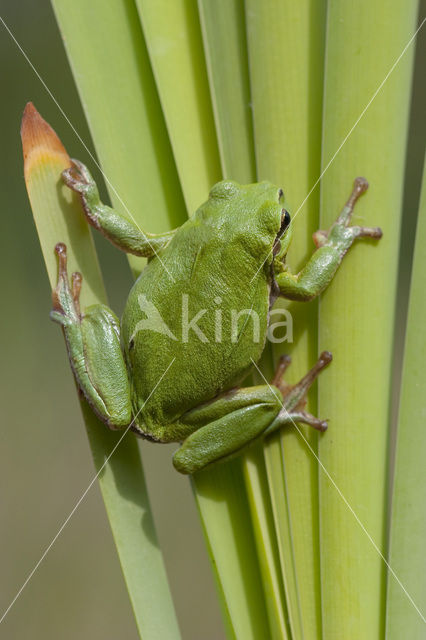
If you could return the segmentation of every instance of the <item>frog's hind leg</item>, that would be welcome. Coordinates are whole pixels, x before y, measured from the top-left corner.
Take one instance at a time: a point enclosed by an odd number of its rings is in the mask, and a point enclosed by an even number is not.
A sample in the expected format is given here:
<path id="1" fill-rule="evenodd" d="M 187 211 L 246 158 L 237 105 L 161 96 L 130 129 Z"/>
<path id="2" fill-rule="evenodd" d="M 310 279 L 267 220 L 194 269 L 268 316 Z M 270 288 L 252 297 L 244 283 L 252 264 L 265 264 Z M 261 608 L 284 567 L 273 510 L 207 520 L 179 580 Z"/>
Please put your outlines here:
<path id="1" fill-rule="evenodd" d="M 71 288 L 68 280 L 66 246 L 60 242 L 55 248 L 59 261 L 58 283 L 52 294 L 53 307 L 51 318 L 62 326 L 66 342 L 70 362 L 78 386 L 99 418 L 114 430 L 128 426 L 131 421 L 131 412 L 130 389 L 126 368 L 120 345 L 120 332 L 118 319 L 106 305 L 93 305 L 81 312 L 79 301 L 82 278 L 80 273 L 73 273 Z"/>
<path id="2" fill-rule="evenodd" d="M 255 441 L 272 433 L 281 427 L 297 422 L 305 423 L 321 431 L 327 429 L 327 423 L 318 419 L 305 411 L 307 391 L 320 372 L 331 360 L 331 353 L 323 352 L 314 367 L 295 385 L 291 386 L 283 381 L 283 375 L 291 360 L 286 356 L 280 359 L 272 384 L 233 390 L 204 405 L 183 415 L 179 427 L 185 426 L 187 434 L 181 446 L 174 455 L 173 462 L 177 470 L 183 473 L 192 474 L 211 464 L 228 460 L 237 455 L 247 446 Z"/>
<path id="3" fill-rule="evenodd" d="M 281 399 L 280 392 L 275 388 L 271 393 L 271 388 L 267 385 L 232 390 L 182 416 L 180 428 L 184 425 L 187 434 L 181 446 L 174 455 L 173 462 L 176 469 L 182 473 L 192 474 L 215 462 L 227 459 L 236 454 L 242 449 L 260 436 L 275 419 L 281 409 Z"/>

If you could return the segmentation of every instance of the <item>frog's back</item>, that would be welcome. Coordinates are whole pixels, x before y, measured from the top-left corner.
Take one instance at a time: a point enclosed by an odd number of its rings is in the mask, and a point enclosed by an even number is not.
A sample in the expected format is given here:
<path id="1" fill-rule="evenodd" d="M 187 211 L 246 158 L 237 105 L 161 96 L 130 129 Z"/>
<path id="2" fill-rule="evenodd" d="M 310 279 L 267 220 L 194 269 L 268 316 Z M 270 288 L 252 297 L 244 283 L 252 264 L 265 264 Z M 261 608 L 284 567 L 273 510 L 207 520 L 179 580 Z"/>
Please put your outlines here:
<path id="1" fill-rule="evenodd" d="M 226 224 L 207 222 L 196 216 L 179 228 L 170 243 L 159 256 L 150 261 L 131 290 L 122 319 L 122 340 L 131 379 L 134 411 L 138 412 L 149 397 L 149 400 L 140 413 L 149 433 L 158 425 L 165 425 L 172 422 L 186 411 L 197 406 L 241 382 L 251 366 L 261 355 L 266 334 L 269 303 L 269 288 L 266 266 L 256 274 L 259 265 L 244 245 L 244 228 L 238 234 L 230 233 Z M 232 311 L 239 316 L 237 340 L 231 341 Z M 196 324 L 201 334 L 189 328 L 186 335 L 185 329 L 196 314 L 200 314 Z M 146 319 L 155 330 L 147 329 L 147 323 L 137 324 Z"/>

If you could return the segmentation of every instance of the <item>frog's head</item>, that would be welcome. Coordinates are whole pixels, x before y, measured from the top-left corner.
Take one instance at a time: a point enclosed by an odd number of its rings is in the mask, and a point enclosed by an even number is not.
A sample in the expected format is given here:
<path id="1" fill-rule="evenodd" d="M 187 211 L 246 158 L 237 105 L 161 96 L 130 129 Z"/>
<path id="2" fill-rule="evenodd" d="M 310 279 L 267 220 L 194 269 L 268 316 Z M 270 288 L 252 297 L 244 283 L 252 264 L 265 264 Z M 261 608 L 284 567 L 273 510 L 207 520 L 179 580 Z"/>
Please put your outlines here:
<path id="1" fill-rule="evenodd" d="M 218 183 L 212 188 L 209 197 L 209 214 L 214 216 L 216 225 L 218 224 L 224 229 L 229 240 L 236 239 L 243 245 L 244 249 L 252 255 L 259 264 L 264 263 L 269 266 L 273 261 L 278 265 L 283 263 L 291 241 L 292 229 L 290 222 L 290 215 L 284 207 L 284 195 L 283 190 L 267 181 L 246 185 L 241 185 L 233 181 L 226 180 Z"/>

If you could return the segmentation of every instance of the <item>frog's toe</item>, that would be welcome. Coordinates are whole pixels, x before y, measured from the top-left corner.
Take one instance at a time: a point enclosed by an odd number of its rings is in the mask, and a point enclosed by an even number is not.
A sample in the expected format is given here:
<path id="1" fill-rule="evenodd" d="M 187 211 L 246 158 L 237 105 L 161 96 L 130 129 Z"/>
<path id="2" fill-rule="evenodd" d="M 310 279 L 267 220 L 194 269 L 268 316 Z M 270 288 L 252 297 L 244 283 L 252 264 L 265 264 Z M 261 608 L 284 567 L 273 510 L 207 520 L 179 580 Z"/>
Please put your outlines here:
<path id="1" fill-rule="evenodd" d="M 351 229 L 353 233 L 356 238 L 369 237 L 376 239 L 380 239 L 383 234 L 381 227 L 370 227 L 352 226 Z"/>
<path id="2" fill-rule="evenodd" d="M 306 424 L 317 430 L 321 432 L 325 432 L 328 427 L 328 420 L 322 420 L 304 410 L 296 411 L 288 413 L 285 409 L 282 411 L 284 419 L 289 420 L 293 423 L 301 423 Z"/>
<path id="3" fill-rule="evenodd" d="M 291 363 L 291 357 L 288 355 L 282 355 L 279 359 L 278 364 L 276 368 L 274 376 L 271 382 L 272 385 L 280 389 L 282 393 L 286 392 L 289 386 L 283 379 L 284 374 L 288 368 Z"/>
<path id="4" fill-rule="evenodd" d="M 278 387 L 282 394 L 284 401 L 284 405 L 293 411 L 302 411 L 306 405 L 307 399 L 307 392 L 319 374 L 332 360 L 332 354 L 328 351 L 323 351 L 314 366 L 301 378 L 297 384 L 291 385 L 285 382 L 282 378 L 282 376 L 289 363 L 284 362 L 280 362 L 274 380 L 273 384 Z"/>
<path id="5" fill-rule="evenodd" d="M 56 287 L 52 290 L 52 299 L 53 309 L 51 313 L 51 318 L 55 321 L 62 323 L 60 317 L 68 318 L 73 321 L 80 320 L 80 310 L 79 299 L 82 281 L 82 275 L 78 272 L 73 272 L 71 279 L 71 288 L 69 282 L 67 264 L 67 248 L 64 243 L 60 242 L 55 245 L 55 252 L 58 257 L 58 279 Z"/>
<path id="6" fill-rule="evenodd" d="M 65 184 L 70 188 L 75 191 L 79 192 L 84 186 L 83 181 L 82 183 L 75 172 L 73 167 L 70 167 L 62 171 L 62 177 Z"/>
<path id="7" fill-rule="evenodd" d="M 80 161 L 76 159 L 71 158 L 72 167 L 77 175 L 79 175 L 81 180 L 86 183 L 89 184 L 93 183 L 94 181 L 90 172 L 86 166 Z"/>
<path id="8" fill-rule="evenodd" d="M 85 165 L 78 160 L 72 159 L 72 165 L 62 172 L 62 176 L 63 180 L 68 187 L 77 193 L 83 195 L 90 195 L 91 191 L 96 190 L 96 185 L 90 173 Z"/>

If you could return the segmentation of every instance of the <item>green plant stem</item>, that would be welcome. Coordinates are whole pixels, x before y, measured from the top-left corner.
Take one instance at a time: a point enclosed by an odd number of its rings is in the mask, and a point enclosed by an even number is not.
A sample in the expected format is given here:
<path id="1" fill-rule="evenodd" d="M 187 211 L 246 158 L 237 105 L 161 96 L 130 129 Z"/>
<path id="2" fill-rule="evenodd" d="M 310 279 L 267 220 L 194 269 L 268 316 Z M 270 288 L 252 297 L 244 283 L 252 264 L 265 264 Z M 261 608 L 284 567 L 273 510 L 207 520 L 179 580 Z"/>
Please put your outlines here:
<path id="1" fill-rule="evenodd" d="M 257 178 L 271 180 L 284 189 L 287 207 L 292 215 L 298 212 L 294 222 L 295 235 L 287 261 L 296 271 L 313 249 L 311 234 L 318 228 L 319 198 L 317 191 L 299 208 L 320 173 L 320 160 L 325 3 L 309 0 L 297 3 L 270 0 L 260 3 L 248 0 L 246 6 L 257 168 Z M 268 441 L 265 452 L 292 633 L 294 638 L 319 638 L 320 632 L 318 513 L 318 494 L 316 461 L 293 427 Z M 277 308 L 286 307 L 292 313 L 295 349 L 292 365 L 286 377 L 293 381 L 303 375 L 316 358 L 317 309 L 314 302 L 307 305 L 278 303 Z M 316 451 L 317 436 L 309 428 L 299 427 Z M 279 353 L 292 351 L 292 344 L 274 345 L 275 360 Z M 316 412 L 315 394 L 310 394 L 309 411 Z"/>
<path id="2" fill-rule="evenodd" d="M 256 175 L 252 120 L 250 106 L 250 79 L 249 75 L 244 4 L 244 0 L 216 0 L 214 3 L 208 0 L 199 0 L 199 10 L 210 85 L 210 93 L 213 106 L 223 177 L 235 180 L 243 184 L 254 182 Z"/>
<path id="3" fill-rule="evenodd" d="M 425 330 L 426 300 L 424 293 L 424 273 L 426 261 L 426 162 L 423 177 L 421 200 L 419 210 L 410 294 L 402 380 L 393 485 L 389 564 L 404 588 L 399 584 L 392 573 L 388 571 L 386 623 L 386 640 L 396 640 L 405 637 L 415 640 L 421 640 L 425 635 L 426 572 L 424 547 L 426 526 L 426 505 L 424 497 L 424 474 L 426 454 L 426 434 L 422 409 L 426 393 L 426 378 L 424 374 L 424 366 L 426 355 L 426 334 Z M 423 619 L 407 595 L 405 589 L 420 609 Z"/>
<path id="4" fill-rule="evenodd" d="M 325 172 L 321 193 L 321 228 L 328 228 L 347 199 L 355 175 L 364 175 L 372 185 L 355 208 L 354 224 L 381 225 L 385 236 L 375 247 L 373 242 L 361 242 L 349 252 L 331 287 L 323 295 L 320 306 L 320 346 L 333 352 L 333 364 L 323 373 L 319 386 L 319 405 L 321 414 L 330 418 L 329 431 L 320 439 L 320 459 L 338 488 L 320 471 L 321 565 L 323 633 L 326 639 L 382 637 L 384 620 L 385 565 L 370 540 L 368 534 L 380 550 L 384 551 L 386 513 L 385 508 L 389 395 L 401 206 L 413 55 L 412 46 L 399 62 L 350 135 L 345 139 L 413 34 L 417 8 L 417 1 L 393 0 L 384 12 L 381 1 L 362 0 L 353 3 L 331 0 L 328 7 L 322 166 Z M 342 498 L 342 494 L 367 531 L 367 535 Z M 337 157 L 331 160 L 344 141 Z"/>
<path id="5" fill-rule="evenodd" d="M 198 473 L 192 479 L 202 523 L 215 575 L 222 610 L 226 626 L 228 638 L 256 640 L 265 636 L 269 637 L 269 627 L 262 584 L 249 508 L 246 495 L 240 460 L 229 461 Z"/>
<path id="6" fill-rule="evenodd" d="M 81 398 L 81 406 L 100 487 L 135 615 L 140 637 L 147 640 L 156 637 L 178 640 L 180 635 L 161 552 L 158 544 L 137 443 L 130 433 L 126 435 L 108 430 L 96 417 L 85 401 Z M 26 184 L 51 286 L 57 286 L 57 265 L 53 249 L 58 241 L 65 242 L 67 246 L 69 273 L 77 270 L 85 274 L 81 297 L 82 306 L 106 302 L 106 296 L 91 234 L 84 218 L 78 198 L 62 184 L 61 171 L 71 165 L 65 150 L 60 151 L 49 148 L 49 140 L 57 138 L 50 129 L 48 138 L 42 138 L 39 148 L 31 149 L 29 144 L 24 144 Z"/>
<path id="7" fill-rule="evenodd" d="M 252 123 L 250 109 L 250 86 L 246 37 L 244 3 L 240 0 L 222 0 L 214 4 L 203 0 L 199 0 L 200 13 L 212 101 L 214 106 L 216 128 L 224 176 L 245 183 L 253 182 L 255 178 L 255 166 Z M 262 450 L 263 446 L 255 446 L 241 459 L 242 465 L 265 598 L 271 638 L 287 638 L 286 607 L 281 576 L 274 523 Z"/>
<path id="8" fill-rule="evenodd" d="M 265 465 L 263 446 L 254 446 L 243 457 L 242 462 L 251 514 L 265 597 L 271 634 L 271 638 L 285 640 L 289 638 L 288 619 L 288 614 L 280 566 L 280 561 L 273 515 L 270 492 Z"/>
<path id="9" fill-rule="evenodd" d="M 221 177 L 220 165 L 208 85 L 196 0 L 136 0 L 159 95 L 173 150 L 180 180 L 189 215 L 193 213 L 205 200 L 210 189 Z"/>

